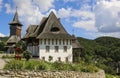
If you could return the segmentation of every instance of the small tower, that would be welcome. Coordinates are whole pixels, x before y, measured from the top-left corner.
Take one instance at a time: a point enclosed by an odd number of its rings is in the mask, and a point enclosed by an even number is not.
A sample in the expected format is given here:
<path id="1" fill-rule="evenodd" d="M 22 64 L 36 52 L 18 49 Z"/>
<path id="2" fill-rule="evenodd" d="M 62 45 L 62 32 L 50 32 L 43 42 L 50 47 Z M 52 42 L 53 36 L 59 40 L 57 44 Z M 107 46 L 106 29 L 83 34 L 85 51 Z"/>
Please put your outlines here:
<path id="1" fill-rule="evenodd" d="M 16 7 L 16 11 L 12 22 L 9 23 L 10 27 L 10 35 L 8 40 L 7 41 L 7 46 L 6 44 L 7 52 L 8 53 L 14 53 L 15 52 L 16 44 L 19 40 L 20 42 L 21 36 L 22 24 L 20 23 L 18 17 L 17 9 Z"/>
<path id="2" fill-rule="evenodd" d="M 19 21 L 18 16 L 17 9 L 16 7 L 16 11 L 12 22 L 9 23 L 10 27 L 10 36 L 15 35 L 21 38 L 21 31 L 22 25 Z"/>

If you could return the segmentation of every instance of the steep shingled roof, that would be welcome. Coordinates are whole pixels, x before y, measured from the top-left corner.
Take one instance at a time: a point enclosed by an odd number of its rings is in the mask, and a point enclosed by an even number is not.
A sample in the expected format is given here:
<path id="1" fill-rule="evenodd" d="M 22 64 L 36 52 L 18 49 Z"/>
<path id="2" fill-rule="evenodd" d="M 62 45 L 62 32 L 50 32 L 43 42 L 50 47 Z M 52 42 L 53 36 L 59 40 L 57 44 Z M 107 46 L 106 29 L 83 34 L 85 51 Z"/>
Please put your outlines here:
<path id="1" fill-rule="evenodd" d="M 76 49 L 81 48 L 85 48 L 81 45 L 80 44 L 77 39 L 74 35 L 71 36 L 74 38 L 72 44 L 73 48 Z"/>
<path id="2" fill-rule="evenodd" d="M 7 43 L 18 43 L 16 42 L 20 41 L 20 37 L 16 36 L 17 35 L 12 35 L 12 37 L 11 35 L 7 41 Z"/>
<path id="3" fill-rule="evenodd" d="M 42 32 L 41 31 L 41 35 L 40 33 L 37 38 L 40 39 L 44 38 L 48 38 L 49 40 L 49 38 L 56 39 L 71 39 L 72 38 L 71 35 L 69 35 L 62 25 L 60 21 L 55 15 L 52 11 L 50 14 L 51 15 L 49 15 L 47 20 L 44 26 L 44 28 Z"/>
<path id="4" fill-rule="evenodd" d="M 18 15 L 17 10 L 14 16 L 13 21 L 8 24 L 11 25 L 18 24 L 19 26 L 23 26 L 22 25 L 19 20 L 18 17 Z"/>
<path id="5" fill-rule="evenodd" d="M 24 38 L 28 38 L 34 33 L 38 26 L 39 25 L 30 25 L 26 31 L 27 32 L 24 37 Z"/>
<path id="6" fill-rule="evenodd" d="M 30 30 L 30 34 L 28 31 L 26 34 L 23 38 L 24 40 L 26 38 L 33 37 L 37 39 L 47 39 L 45 38 L 50 39 L 72 39 L 72 36 L 67 33 L 67 32 L 62 25 L 60 21 L 55 15 L 52 11 L 48 17 L 43 17 L 43 19 L 41 21 L 39 26 L 35 29 Z M 30 28 L 29 26 L 28 30 Z M 26 36 L 27 34 L 27 37 Z"/>

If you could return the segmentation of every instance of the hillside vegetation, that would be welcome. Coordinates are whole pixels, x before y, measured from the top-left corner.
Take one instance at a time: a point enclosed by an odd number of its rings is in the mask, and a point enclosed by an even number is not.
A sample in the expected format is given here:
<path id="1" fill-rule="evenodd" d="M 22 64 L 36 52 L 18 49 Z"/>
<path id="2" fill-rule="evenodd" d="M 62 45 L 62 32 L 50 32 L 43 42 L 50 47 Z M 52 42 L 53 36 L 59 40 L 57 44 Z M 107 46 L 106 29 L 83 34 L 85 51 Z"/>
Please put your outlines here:
<path id="1" fill-rule="evenodd" d="M 4 47 L 8 38 L 9 37 L 0 37 L 0 53 L 4 53 L 3 52 L 5 49 L 5 47 Z"/>
<path id="2" fill-rule="evenodd" d="M 101 37 L 97 38 L 94 40 L 85 39 L 80 37 L 77 38 L 80 43 L 84 48 L 84 49 L 81 53 L 81 60 L 83 60 L 88 63 L 92 63 L 97 64 L 95 65 L 105 70 L 106 73 L 112 74 L 116 74 L 120 73 L 120 71 L 118 71 L 116 70 L 118 69 L 120 70 L 120 40 L 119 38 L 107 37 Z"/>

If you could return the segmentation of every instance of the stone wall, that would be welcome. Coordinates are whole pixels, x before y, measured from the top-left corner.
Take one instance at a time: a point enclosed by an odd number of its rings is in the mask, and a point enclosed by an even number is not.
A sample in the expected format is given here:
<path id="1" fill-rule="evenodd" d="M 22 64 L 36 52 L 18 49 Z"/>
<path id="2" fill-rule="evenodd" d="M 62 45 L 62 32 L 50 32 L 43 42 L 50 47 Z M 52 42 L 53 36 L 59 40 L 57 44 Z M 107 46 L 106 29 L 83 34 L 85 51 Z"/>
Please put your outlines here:
<path id="1" fill-rule="evenodd" d="M 0 77 L 5 78 L 105 78 L 105 74 L 103 70 L 98 71 L 100 72 L 92 73 L 85 73 L 81 72 L 69 71 L 12 71 L 4 70 L 0 70 Z"/>

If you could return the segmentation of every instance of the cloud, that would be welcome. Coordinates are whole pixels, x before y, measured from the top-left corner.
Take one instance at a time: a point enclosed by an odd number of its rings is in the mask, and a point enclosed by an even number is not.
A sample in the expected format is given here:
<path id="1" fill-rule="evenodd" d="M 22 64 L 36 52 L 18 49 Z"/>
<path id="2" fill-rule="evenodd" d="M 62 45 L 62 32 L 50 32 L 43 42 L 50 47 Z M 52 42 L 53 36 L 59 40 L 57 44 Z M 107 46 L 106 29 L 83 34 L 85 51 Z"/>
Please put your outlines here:
<path id="1" fill-rule="evenodd" d="M 113 1 L 101 1 L 98 3 L 97 4 L 95 7 L 95 25 L 97 28 L 99 32 L 104 32 L 109 33 L 116 32 L 120 32 L 120 1 L 116 0 L 111 0 Z"/>
<path id="2" fill-rule="evenodd" d="M 0 0 L 0 10 L 1 12 L 2 4 L 2 0 Z"/>
<path id="3" fill-rule="evenodd" d="M 48 11 L 49 9 L 54 7 L 53 2 L 54 4 L 54 0 L 48 0 L 50 1 L 46 0 L 34 0 L 33 2 L 39 7 L 40 11 L 45 12 L 43 11 Z"/>
<path id="4" fill-rule="evenodd" d="M 7 35 L 5 35 L 1 33 L 0 32 L 0 37 L 5 37 Z"/>
<path id="5" fill-rule="evenodd" d="M 15 11 L 15 9 L 12 9 L 10 4 L 6 3 L 5 6 L 7 8 L 6 13 L 14 13 Z"/>
<path id="6" fill-rule="evenodd" d="M 58 16 L 62 18 L 67 18 L 71 16 L 72 8 L 70 8 L 64 9 L 66 8 L 62 8 L 58 10 Z"/>
<path id="7" fill-rule="evenodd" d="M 88 31 L 97 31 L 97 30 L 94 25 L 95 21 L 90 20 L 88 21 L 80 21 L 76 22 L 73 24 L 75 27 L 82 28 Z"/>

